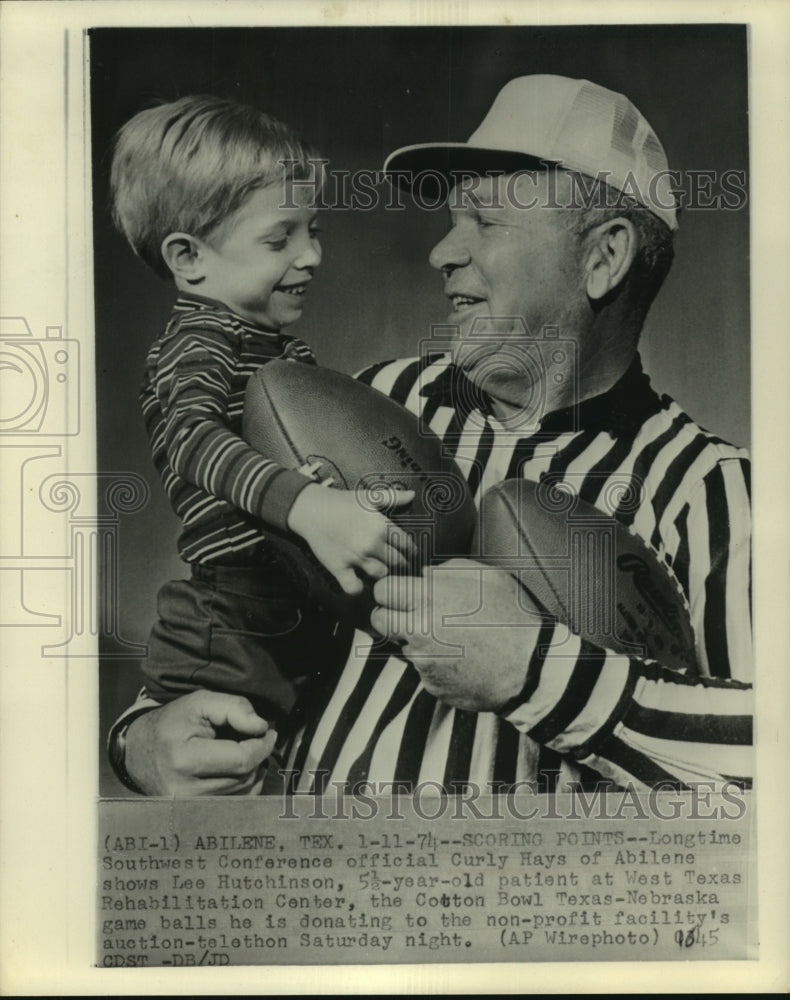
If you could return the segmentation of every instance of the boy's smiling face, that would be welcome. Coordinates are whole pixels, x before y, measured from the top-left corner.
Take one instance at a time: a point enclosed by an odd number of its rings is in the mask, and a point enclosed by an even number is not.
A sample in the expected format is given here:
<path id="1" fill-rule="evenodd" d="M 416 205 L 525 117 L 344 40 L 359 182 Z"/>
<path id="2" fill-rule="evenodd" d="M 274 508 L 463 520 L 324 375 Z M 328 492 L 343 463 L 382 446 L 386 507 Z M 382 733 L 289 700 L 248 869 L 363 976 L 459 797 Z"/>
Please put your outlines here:
<path id="1" fill-rule="evenodd" d="M 281 182 L 254 191 L 235 214 L 206 240 L 196 241 L 200 280 L 190 280 L 185 288 L 177 278 L 177 285 L 184 290 L 190 289 L 222 302 L 243 317 L 271 330 L 279 330 L 300 318 L 308 285 L 321 260 L 321 250 L 316 227 L 315 191 L 308 185 L 286 189 Z"/>

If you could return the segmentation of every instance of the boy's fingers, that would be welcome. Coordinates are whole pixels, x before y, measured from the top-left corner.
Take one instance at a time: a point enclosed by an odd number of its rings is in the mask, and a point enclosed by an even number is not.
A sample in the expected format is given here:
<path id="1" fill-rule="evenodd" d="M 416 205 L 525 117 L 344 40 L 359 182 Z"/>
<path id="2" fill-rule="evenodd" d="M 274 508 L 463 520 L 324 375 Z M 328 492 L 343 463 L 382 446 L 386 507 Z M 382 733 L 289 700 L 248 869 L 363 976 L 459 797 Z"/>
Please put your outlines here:
<path id="1" fill-rule="evenodd" d="M 363 588 L 363 583 L 352 569 L 338 570 L 333 574 L 344 592 L 352 596 L 356 595 L 362 592 Z"/>
<path id="2" fill-rule="evenodd" d="M 387 542 L 399 550 L 403 555 L 409 559 L 416 559 L 419 553 L 417 546 L 411 534 L 394 524 L 390 523 L 387 534 Z"/>
<path id="3" fill-rule="evenodd" d="M 416 496 L 415 491 L 411 490 L 382 490 L 382 495 L 379 501 L 378 497 L 373 501 L 375 506 L 381 508 L 400 507 L 412 502 Z"/>
<path id="4" fill-rule="evenodd" d="M 385 558 L 390 571 L 404 571 L 409 569 L 410 563 L 402 553 L 392 546 L 388 546 Z"/>
<path id="5" fill-rule="evenodd" d="M 386 577 L 389 571 L 386 563 L 377 559 L 371 557 L 362 560 L 359 565 L 359 569 L 369 577 L 376 580 Z"/>

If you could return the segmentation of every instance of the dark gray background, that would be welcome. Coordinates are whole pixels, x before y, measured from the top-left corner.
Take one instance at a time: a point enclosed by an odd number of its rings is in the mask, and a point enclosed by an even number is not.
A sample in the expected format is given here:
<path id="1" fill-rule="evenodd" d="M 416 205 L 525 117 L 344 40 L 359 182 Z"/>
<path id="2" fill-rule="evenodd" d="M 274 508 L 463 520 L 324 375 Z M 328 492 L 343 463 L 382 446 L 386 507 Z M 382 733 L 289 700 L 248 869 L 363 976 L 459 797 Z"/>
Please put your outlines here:
<path id="1" fill-rule="evenodd" d="M 652 124 L 664 145 L 671 168 L 682 170 L 748 170 L 747 36 L 741 26 L 669 26 L 225 29 L 99 29 L 91 32 L 91 130 L 93 155 L 98 465 L 101 472 L 134 472 L 150 480 L 152 497 L 145 509 L 122 519 L 120 534 L 119 629 L 125 639 L 145 643 L 154 614 L 156 591 L 167 578 L 184 574 L 175 552 L 176 523 L 153 472 L 136 396 L 146 351 L 168 314 L 174 291 L 136 260 L 109 220 L 107 182 L 112 134 L 127 118 L 154 101 L 199 92 L 232 97 L 258 106 L 296 127 L 325 154 L 332 170 L 378 169 L 392 148 L 432 140 L 465 140 L 480 122 L 501 86 L 512 77 L 534 72 L 587 78 L 628 95 Z M 672 394 L 697 421 L 737 444 L 749 442 L 749 220 L 747 206 L 736 212 L 689 210 L 682 215 L 674 268 L 648 318 L 641 354 L 657 389 Z M 371 361 L 410 354 L 447 311 L 439 277 L 427 264 L 427 254 L 446 229 L 444 211 L 387 211 L 381 206 L 372 211 L 322 212 L 324 259 L 301 322 L 292 331 L 312 344 L 322 364 L 350 372 Z M 101 700 L 102 732 L 140 683 L 135 661 L 106 660 L 102 666 Z M 119 788 L 105 773 L 102 791 L 112 793 Z"/>

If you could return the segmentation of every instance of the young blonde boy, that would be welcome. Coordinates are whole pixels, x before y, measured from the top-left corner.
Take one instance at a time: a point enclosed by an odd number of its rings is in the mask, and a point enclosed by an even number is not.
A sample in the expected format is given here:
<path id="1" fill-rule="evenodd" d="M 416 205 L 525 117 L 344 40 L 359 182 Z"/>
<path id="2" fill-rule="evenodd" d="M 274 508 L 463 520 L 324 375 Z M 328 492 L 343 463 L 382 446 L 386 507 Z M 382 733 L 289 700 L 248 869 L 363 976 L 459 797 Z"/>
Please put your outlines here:
<path id="1" fill-rule="evenodd" d="M 177 551 L 191 569 L 190 579 L 167 582 L 158 595 L 158 614 L 143 669 L 147 696 L 162 703 L 199 688 L 243 693 L 269 724 L 269 741 L 288 715 L 300 678 L 343 662 L 351 632 L 298 595 L 265 530 L 268 526 L 300 535 L 348 594 L 362 589 L 361 575 L 378 579 L 404 564 L 411 542 L 380 513 L 360 510 L 352 492 L 323 488 L 298 471 L 284 469 L 255 452 L 240 437 L 244 392 L 251 373 L 274 357 L 316 364 L 308 346 L 282 331 L 298 319 L 321 256 L 316 219 L 317 186 L 304 183 L 317 175 L 315 152 L 283 124 L 253 108 L 210 96 L 190 96 L 140 112 L 117 133 L 111 176 L 114 220 L 136 253 L 162 278 L 173 279 L 178 295 L 167 326 L 149 351 L 141 399 L 153 460 L 182 527 Z"/>

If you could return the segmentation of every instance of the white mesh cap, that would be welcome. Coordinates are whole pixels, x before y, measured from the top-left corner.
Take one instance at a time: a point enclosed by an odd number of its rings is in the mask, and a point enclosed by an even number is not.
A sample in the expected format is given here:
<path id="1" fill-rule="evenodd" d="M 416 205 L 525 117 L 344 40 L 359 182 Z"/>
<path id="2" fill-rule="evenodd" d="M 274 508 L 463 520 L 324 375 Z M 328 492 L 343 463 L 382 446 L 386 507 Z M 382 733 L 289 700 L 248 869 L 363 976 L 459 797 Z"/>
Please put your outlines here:
<path id="1" fill-rule="evenodd" d="M 427 171 L 450 178 L 459 173 L 483 173 L 499 170 L 510 172 L 536 165 L 535 161 L 556 165 L 599 179 L 637 201 L 663 221 L 672 231 L 678 228 L 675 199 L 665 151 L 652 128 L 635 106 L 624 96 L 589 81 L 551 75 L 532 75 L 513 79 L 500 91 L 482 123 L 466 143 L 433 143 L 413 145 L 396 150 L 385 160 L 384 171 L 400 186 L 411 186 L 410 180 Z"/>

